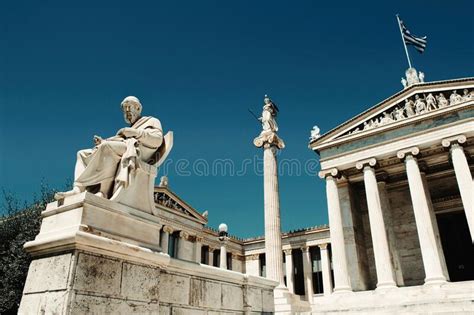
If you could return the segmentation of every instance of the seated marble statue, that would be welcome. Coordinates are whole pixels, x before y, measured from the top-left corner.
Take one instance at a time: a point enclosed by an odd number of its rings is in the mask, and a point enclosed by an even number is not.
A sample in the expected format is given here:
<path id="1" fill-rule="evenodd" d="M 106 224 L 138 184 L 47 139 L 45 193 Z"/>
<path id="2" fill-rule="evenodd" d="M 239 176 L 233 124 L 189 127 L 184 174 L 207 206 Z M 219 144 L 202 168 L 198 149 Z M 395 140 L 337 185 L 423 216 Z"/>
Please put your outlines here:
<path id="1" fill-rule="evenodd" d="M 102 197 L 109 198 L 119 189 L 127 188 L 133 182 L 136 171 L 144 163 L 151 165 L 156 165 L 163 151 L 164 141 L 162 127 L 160 121 L 153 117 L 141 116 L 142 106 L 137 97 L 129 96 L 122 101 L 121 105 L 125 121 L 131 126 L 120 129 L 115 136 L 105 139 L 94 135 L 95 148 L 82 150 L 77 153 L 77 159 L 75 169 L 73 189 L 65 192 L 59 192 L 54 196 L 57 200 L 86 191 L 90 192 Z"/>

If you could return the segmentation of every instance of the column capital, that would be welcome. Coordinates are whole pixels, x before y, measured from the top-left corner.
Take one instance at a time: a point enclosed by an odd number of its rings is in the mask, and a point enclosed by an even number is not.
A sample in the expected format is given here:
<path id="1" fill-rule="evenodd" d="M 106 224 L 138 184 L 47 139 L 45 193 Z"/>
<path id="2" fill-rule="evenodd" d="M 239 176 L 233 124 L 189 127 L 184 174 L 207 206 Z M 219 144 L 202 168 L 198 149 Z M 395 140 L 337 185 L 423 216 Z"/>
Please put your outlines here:
<path id="1" fill-rule="evenodd" d="M 209 246 L 208 249 L 208 251 L 212 253 L 213 252 L 217 249 L 217 248 Z"/>
<path id="2" fill-rule="evenodd" d="M 174 232 L 174 229 L 170 226 L 166 225 L 163 227 L 163 231 L 166 233 L 170 234 Z"/>
<path id="3" fill-rule="evenodd" d="M 327 243 L 323 243 L 325 244 L 318 244 L 318 247 L 322 250 L 326 250 L 329 244 Z"/>
<path id="4" fill-rule="evenodd" d="M 204 238 L 201 236 L 195 236 L 195 241 L 201 243 L 203 242 Z"/>
<path id="5" fill-rule="evenodd" d="M 335 178 L 339 176 L 340 174 L 339 170 L 336 168 L 329 168 L 331 169 L 321 170 L 318 175 L 322 179 L 324 179 L 328 177 L 332 177 Z"/>
<path id="6" fill-rule="evenodd" d="M 285 145 L 283 141 L 275 132 L 271 131 L 266 131 L 268 132 L 262 132 L 259 136 L 255 138 L 253 142 L 255 146 L 261 148 L 259 147 L 269 148 L 282 149 L 286 146 Z"/>
<path id="7" fill-rule="evenodd" d="M 292 255 L 292 249 L 284 249 L 283 252 L 284 252 L 286 256 Z"/>
<path id="8" fill-rule="evenodd" d="M 242 261 L 242 256 L 236 253 L 231 253 L 231 255 L 232 259 Z"/>
<path id="9" fill-rule="evenodd" d="M 191 237 L 190 234 L 185 231 L 180 231 L 179 236 L 179 237 L 184 239 L 186 240 L 190 240 Z"/>
<path id="10" fill-rule="evenodd" d="M 367 159 L 356 162 L 356 167 L 358 170 L 362 170 L 365 166 L 368 166 L 372 168 L 377 164 L 377 160 L 374 158 L 371 158 Z"/>
<path id="11" fill-rule="evenodd" d="M 397 157 L 400 159 L 405 159 L 406 157 L 411 156 L 413 157 L 419 154 L 420 151 L 418 147 L 414 146 L 409 148 L 403 149 L 397 152 Z"/>
<path id="12" fill-rule="evenodd" d="M 246 260 L 258 260 L 259 258 L 259 254 L 253 254 L 251 255 L 244 256 L 246 257 Z"/>
<path id="13" fill-rule="evenodd" d="M 452 137 L 446 138 L 441 141 L 443 147 L 448 148 L 454 145 L 459 145 L 463 144 L 467 141 L 467 137 L 466 136 L 461 134 L 462 135 L 457 135 Z"/>
<path id="14" fill-rule="evenodd" d="M 306 245 L 301 247 L 302 252 L 309 252 L 310 247 Z"/>

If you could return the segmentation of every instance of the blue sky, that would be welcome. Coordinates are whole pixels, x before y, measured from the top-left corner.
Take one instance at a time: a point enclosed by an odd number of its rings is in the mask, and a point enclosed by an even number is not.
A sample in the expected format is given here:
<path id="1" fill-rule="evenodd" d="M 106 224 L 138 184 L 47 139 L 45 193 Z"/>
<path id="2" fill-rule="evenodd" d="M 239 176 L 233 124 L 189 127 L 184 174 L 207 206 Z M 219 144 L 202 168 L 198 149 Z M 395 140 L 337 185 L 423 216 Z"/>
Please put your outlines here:
<path id="1" fill-rule="evenodd" d="M 314 1 L 102 1 L 20 1 L 0 3 L 0 186 L 27 200 L 39 189 L 41 178 L 54 187 L 61 187 L 73 174 L 76 150 L 92 146 L 92 135 L 112 136 L 124 124 L 119 105 L 124 96 L 135 95 L 141 99 L 145 114 L 158 117 L 166 130 L 174 130 L 175 144 L 167 172 L 172 190 L 200 211 L 208 210 L 210 225 L 216 227 L 221 222 L 227 222 L 230 233 L 245 237 L 263 234 L 263 177 L 250 170 L 241 176 L 229 174 L 196 174 L 189 166 L 210 164 L 218 160 L 232 160 L 238 170 L 250 160 L 261 157 L 262 152 L 253 146 L 252 140 L 259 132 L 259 126 L 246 109 L 260 112 L 264 94 L 269 94 L 280 108 L 280 134 L 287 146 L 279 156 L 280 160 L 297 161 L 303 165 L 317 156 L 307 148 L 309 131 L 315 123 L 325 132 L 401 89 L 400 78 L 408 67 L 395 16 L 398 12 L 413 34 L 428 36 L 428 48 L 422 56 L 409 47 L 414 67 L 426 73 L 426 81 L 473 76 L 474 62 L 473 20 L 474 1 L 395 1 L 391 2 L 355 1 L 320 2 Z M 287 230 L 328 223 L 324 182 L 316 177 L 317 167 L 309 173 L 281 174 L 280 184 L 282 227 Z M 190 175 L 175 170 L 179 159 L 188 161 Z"/>

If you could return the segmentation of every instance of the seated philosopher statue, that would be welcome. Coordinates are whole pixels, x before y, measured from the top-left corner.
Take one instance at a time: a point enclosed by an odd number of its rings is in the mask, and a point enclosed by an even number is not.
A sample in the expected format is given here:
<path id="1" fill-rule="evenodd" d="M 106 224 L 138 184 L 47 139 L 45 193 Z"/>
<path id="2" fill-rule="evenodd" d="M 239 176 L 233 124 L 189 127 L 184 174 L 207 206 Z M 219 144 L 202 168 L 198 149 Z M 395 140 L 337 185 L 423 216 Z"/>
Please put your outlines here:
<path id="1" fill-rule="evenodd" d="M 58 200 L 87 191 L 94 194 L 151 212 L 154 182 L 157 167 L 164 161 L 172 146 L 172 132 L 164 136 L 160 121 L 153 117 L 141 116 L 142 106 L 138 98 L 129 95 L 121 103 L 125 121 L 130 125 L 119 130 L 115 136 L 105 139 L 94 135 L 95 148 L 82 150 L 77 153 L 77 159 L 75 169 L 73 189 L 65 192 L 59 192 L 54 196 Z"/>

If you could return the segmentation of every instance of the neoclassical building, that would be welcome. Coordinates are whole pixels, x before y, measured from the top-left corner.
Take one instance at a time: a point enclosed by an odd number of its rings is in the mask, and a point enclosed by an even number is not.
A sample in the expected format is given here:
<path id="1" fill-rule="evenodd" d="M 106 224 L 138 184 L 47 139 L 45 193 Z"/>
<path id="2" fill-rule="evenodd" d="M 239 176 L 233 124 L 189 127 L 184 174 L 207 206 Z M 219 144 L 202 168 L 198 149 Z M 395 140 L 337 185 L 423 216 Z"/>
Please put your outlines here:
<path id="1" fill-rule="evenodd" d="M 321 168 L 320 177 L 326 181 L 329 221 L 329 226 L 309 228 L 282 234 L 282 255 L 285 273 L 285 284 L 294 297 L 294 310 L 308 312 L 355 311 L 366 312 L 401 311 L 413 312 L 437 309 L 441 311 L 473 311 L 474 279 L 474 260 L 472 242 L 474 238 L 474 218 L 472 170 L 474 166 L 474 78 L 434 82 L 416 82 L 321 136 L 314 137 L 309 146 L 320 156 Z M 218 267 L 222 264 L 221 251 L 225 247 L 227 268 L 252 275 L 265 276 L 266 268 L 264 238 L 240 239 L 230 235 L 225 242 L 219 241 L 219 232 L 206 226 L 207 219 L 184 202 L 167 187 L 156 187 L 155 194 L 158 207 L 163 210 L 162 246 L 172 256 Z"/>
<path id="2" fill-rule="evenodd" d="M 473 310 L 474 266 L 473 246 L 474 234 L 474 189 L 472 177 L 474 145 L 474 78 L 433 82 L 416 82 L 323 135 L 312 139 L 310 146 L 320 157 L 321 171 L 319 175 L 326 181 L 326 188 L 334 270 L 334 293 L 344 298 L 339 306 L 321 301 L 320 309 L 354 308 L 372 310 L 398 310 L 397 306 L 417 310 L 459 311 Z M 424 310 L 422 304 L 428 305 Z"/>

